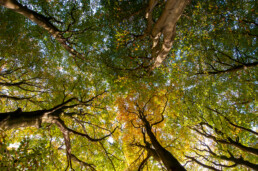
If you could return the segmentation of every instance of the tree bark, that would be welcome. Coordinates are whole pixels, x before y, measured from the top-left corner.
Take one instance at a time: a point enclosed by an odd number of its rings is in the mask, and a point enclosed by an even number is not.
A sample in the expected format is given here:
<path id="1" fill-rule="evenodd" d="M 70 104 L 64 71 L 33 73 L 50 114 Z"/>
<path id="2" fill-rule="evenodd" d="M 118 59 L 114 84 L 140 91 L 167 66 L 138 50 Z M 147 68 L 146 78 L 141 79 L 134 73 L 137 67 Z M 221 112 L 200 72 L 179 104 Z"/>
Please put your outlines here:
<path id="1" fill-rule="evenodd" d="M 153 63 L 151 69 L 152 70 L 153 70 L 161 65 L 164 60 L 166 59 L 169 52 L 172 47 L 174 40 L 176 32 L 176 24 L 182 14 L 184 9 L 189 2 L 189 0 L 168 0 L 166 3 L 165 8 L 162 13 L 158 20 L 154 26 L 151 32 L 151 36 L 153 40 L 152 53 L 152 57 Z M 161 43 L 161 36 L 163 33 L 163 42 Z M 162 48 L 157 47 L 161 44 L 161 47 Z"/>
<path id="2" fill-rule="evenodd" d="M 142 117 L 141 119 L 143 122 L 147 133 L 150 139 L 152 144 L 156 151 L 159 157 L 160 158 L 167 169 L 169 171 L 186 171 L 186 170 L 178 161 L 172 154 L 163 147 L 161 145 L 156 138 L 151 129 L 151 127 L 149 123 L 145 117 Z"/>
<path id="3" fill-rule="evenodd" d="M 72 98 L 50 109 L 46 110 L 39 110 L 28 112 L 23 112 L 21 108 L 18 108 L 16 111 L 12 112 L 0 113 L 0 128 L 6 129 L 10 129 L 24 127 L 41 127 L 42 122 L 43 123 L 53 123 L 54 120 L 58 119 L 60 114 L 62 113 L 64 109 L 74 107 L 72 106 L 64 106 L 68 103 L 74 100 L 76 98 Z"/>
<path id="4" fill-rule="evenodd" d="M 40 127 L 41 123 L 42 123 L 42 119 L 47 110 L 41 110 L 30 112 L 22 112 L 21 110 L 17 110 L 13 112 L 1 113 L 0 114 L 0 127 L 5 130 L 8 129 L 24 127 Z"/>

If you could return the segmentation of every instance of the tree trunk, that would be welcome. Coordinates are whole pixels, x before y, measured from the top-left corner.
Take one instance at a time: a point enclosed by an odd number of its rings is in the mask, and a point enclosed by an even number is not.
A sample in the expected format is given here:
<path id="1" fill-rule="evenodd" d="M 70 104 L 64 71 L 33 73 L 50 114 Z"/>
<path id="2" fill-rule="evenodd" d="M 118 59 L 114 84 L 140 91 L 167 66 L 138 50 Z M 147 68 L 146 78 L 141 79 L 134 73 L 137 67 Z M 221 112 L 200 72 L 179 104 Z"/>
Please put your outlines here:
<path id="1" fill-rule="evenodd" d="M 44 116 L 45 110 L 36 111 L 30 112 L 22 112 L 19 107 L 19 109 L 13 112 L 4 113 L 0 113 L 0 127 L 4 129 L 8 129 L 24 127 L 40 127 L 40 125 L 42 122 L 42 117 Z"/>
<path id="2" fill-rule="evenodd" d="M 33 127 L 40 128 L 42 123 L 51 123 L 60 116 L 57 116 L 63 111 L 59 110 L 53 112 L 48 110 L 40 110 L 29 112 L 22 112 L 20 108 L 14 112 L 0 113 L 0 128 L 7 130 L 10 129 L 24 127 Z"/>
<path id="3" fill-rule="evenodd" d="M 162 13 L 160 17 L 154 26 L 152 30 L 151 34 L 153 41 L 152 52 L 152 56 L 153 64 L 151 70 L 155 69 L 155 68 L 159 67 L 166 58 L 173 44 L 176 32 L 176 24 L 179 19 L 181 16 L 186 6 L 189 2 L 189 0 L 168 0 L 166 3 L 165 8 Z M 161 41 L 161 36 L 163 33 L 163 41 L 162 39 Z M 161 48 L 157 47 L 161 44 Z"/>
<path id="4" fill-rule="evenodd" d="M 159 157 L 160 158 L 167 169 L 169 171 L 186 171 L 186 170 L 178 161 L 172 154 L 163 147 L 161 145 L 156 138 L 151 129 L 151 127 L 149 123 L 146 119 L 147 118 L 142 118 L 142 120 L 144 123 L 146 130 L 147 133 L 150 139 L 152 144 L 156 151 Z"/>

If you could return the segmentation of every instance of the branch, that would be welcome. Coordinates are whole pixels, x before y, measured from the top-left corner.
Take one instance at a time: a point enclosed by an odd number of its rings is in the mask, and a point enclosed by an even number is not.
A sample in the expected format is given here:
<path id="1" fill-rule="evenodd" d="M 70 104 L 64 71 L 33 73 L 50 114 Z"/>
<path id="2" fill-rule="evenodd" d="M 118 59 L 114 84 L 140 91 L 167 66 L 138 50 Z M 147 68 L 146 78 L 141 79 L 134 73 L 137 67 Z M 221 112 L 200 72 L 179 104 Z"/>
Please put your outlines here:
<path id="1" fill-rule="evenodd" d="M 3 95 L 0 94 L 0 98 L 5 98 L 15 100 L 28 100 L 34 97 L 19 97 L 15 96 Z"/>
<path id="2" fill-rule="evenodd" d="M 206 137 L 215 141 L 216 142 L 224 144 L 228 144 L 236 147 L 242 150 L 253 154 L 258 155 L 258 149 L 251 147 L 246 146 L 238 142 L 233 140 L 232 138 L 228 136 L 224 133 L 216 128 L 213 127 L 207 123 L 204 124 L 208 126 L 212 129 L 217 133 L 227 138 L 221 139 L 213 135 L 209 134 L 203 129 L 202 125 L 200 125 L 202 131 L 199 130 L 195 128 L 192 128 L 193 130 L 202 135 Z"/>
<path id="3" fill-rule="evenodd" d="M 83 137 L 85 137 L 89 140 L 93 142 L 101 141 L 102 140 L 110 136 L 114 133 L 117 128 L 117 126 L 110 134 L 103 136 L 105 137 L 98 138 L 94 139 L 96 138 L 92 138 L 87 134 L 81 133 L 76 131 L 69 128 L 67 128 L 69 132 L 79 135 Z"/>
<path id="4" fill-rule="evenodd" d="M 55 26 L 51 23 L 49 21 L 50 18 L 48 18 L 34 11 L 29 9 L 25 6 L 24 6 L 15 0 L 0 0 L 0 5 L 4 6 L 4 7 L 9 9 L 26 17 L 37 24 L 44 29 L 54 37 L 75 59 L 77 57 L 83 60 L 85 60 L 85 57 L 75 49 L 71 46 L 70 46 L 68 41 L 63 35 L 62 31 L 60 30 Z"/>
<path id="5" fill-rule="evenodd" d="M 220 112 L 217 110 L 213 109 L 209 107 L 205 107 L 208 109 L 218 114 L 226 119 L 229 123 L 231 125 L 244 130 L 254 134 L 257 135 L 258 135 L 258 133 L 250 129 L 240 126 L 235 124 L 231 121 L 225 116 Z"/>
<path id="6" fill-rule="evenodd" d="M 61 119 L 56 119 L 52 122 L 54 123 L 58 126 L 63 135 L 65 143 L 66 149 L 67 162 L 67 166 L 65 170 L 67 170 L 69 167 L 69 165 L 72 169 L 71 154 L 71 145 L 70 141 L 69 132 L 66 128 L 66 127 Z"/>
<path id="7" fill-rule="evenodd" d="M 73 154 L 71 154 L 71 159 L 79 163 L 83 166 L 85 167 L 89 167 L 91 170 L 95 171 L 97 170 L 93 167 L 96 167 L 92 164 L 87 163 L 79 159 Z"/>
<path id="8" fill-rule="evenodd" d="M 245 69 L 252 67 L 257 67 L 258 63 L 258 62 L 254 62 L 252 63 L 248 63 L 241 65 L 237 65 L 225 70 L 211 71 L 205 72 L 201 72 L 197 73 L 197 75 L 200 74 L 220 74 L 234 72 Z"/>
<path id="9" fill-rule="evenodd" d="M 144 167 L 144 166 L 147 162 L 150 157 L 149 153 L 148 153 L 146 158 L 141 162 L 138 168 L 138 171 L 141 171 Z"/>
<path id="10" fill-rule="evenodd" d="M 83 104 L 85 104 L 91 102 L 95 99 L 107 92 L 106 90 L 102 92 L 103 93 L 98 94 L 95 96 L 85 101 L 81 100 L 80 102 Z"/>
<path id="11" fill-rule="evenodd" d="M 101 141 L 102 140 L 110 136 L 114 133 L 117 128 L 117 127 L 109 134 L 105 136 L 100 138 L 96 138 L 95 140 L 95 138 L 91 138 L 88 134 L 75 131 L 75 130 L 69 128 L 65 125 L 64 121 L 59 118 L 60 119 L 55 120 L 59 123 L 57 124 L 61 124 L 64 129 L 70 133 L 71 133 L 82 136 L 83 137 L 85 137 L 89 140 L 93 142 Z"/>
<path id="12" fill-rule="evenodd" d="M 203 167 L 207 168 L 211 170 L 220 171 L 220 170 L 208 165 L 204 164 L 193 157 L 185 155 L 186 158 L 190 159 L 195 162 L 202 166 Z"/>
<path id="13" fill-rule="evenodd" d="M 168 100 L 167 96 L 166 95 L 165 93 L 166 100 L 167 99 L 165 103 L 165 105 L 162 112 L 161 113 L 161 118 L 162 116 L 161 120 L 150 125 L 152 126 L 156 125 L 164 121 L 164 115 L 163 115 L 167 106 Z"/>
<path id="14" fill-rule="evenodd" d="M 101 142 L 98 143 L 100 143 L 103 150 L 104 150 L 105 154 L 108 158 L 111 163 L 114 170 L 115 171 L 116 171 L 116 170 L 115 166 L 113 162 L 109 156 L 110 153 L 108 153 L 104 146 Z"/>
<path id="15" fill-rule="evenodd" d="M 51 114 L 52 113 L 58 110 L 61 110 L 65 108 L 70 108 L 74 107 L 74 105 L 72 106 L 65 106 L 65 105 L 74 100 L 77 100 L 77 98 L 71 98 L 58 105 L 48 110 Z"/>

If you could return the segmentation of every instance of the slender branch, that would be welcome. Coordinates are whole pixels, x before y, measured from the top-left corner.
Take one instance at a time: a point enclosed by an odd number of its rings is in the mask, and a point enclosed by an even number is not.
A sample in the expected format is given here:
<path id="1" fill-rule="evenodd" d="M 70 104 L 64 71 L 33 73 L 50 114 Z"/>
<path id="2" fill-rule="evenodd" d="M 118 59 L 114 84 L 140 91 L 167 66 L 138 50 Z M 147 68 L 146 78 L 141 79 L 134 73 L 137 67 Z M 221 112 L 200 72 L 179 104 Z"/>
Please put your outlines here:
<path id="1" fill-rule="evenodd" d="M 252 67 L 257 67 L 258 63 L 258 61 L 256 62 L 250 63 L 246 63 L 242 65 L 237 65 L 225 70 L 211 71 L 205 72 L 201 72 L 197 73 L 197 75 L 200 74 L 220 74 L 234 72 L 245 69 Z"/>
<path id="2" fill-rule="evenodd" d="M 150 154 L 148 153 L 146 158 L 143 159 L 138 168 L 138 171 L 140 171 L 145 167 L 143 166 L 147 163 L 148 159 L 152 156 L 148 155 Z"/>
<path id="3" fill-rule="evenodd" d="M 205 107 L 208 109 L 218 114 L 226 119 L 229 123 L 229 124 L 233 126 L 241 129 L 247 131 L 256 135 L 258 135 L 258 133 L 250 129 L 234 124 L 232 121 L 231 122 L 229 118 L 225 116 L 220 112 L 217 110 L 213 109 L 209 107 Z"/>
<path id="4" fill-rule="evenodd" d="M 60 30 L 49 21 L 51 19 L 45 16 L 27 8 L 28 7 L 24 6 L 15 0 L 0 0 L 0 5 L 1 5 L 28 18 L 29 19 L 33 22 L 34 22 L 47 31 L 67 50 L 74 58 L 79 58 L 83 60 L 85 60 L 85 59 L 84 55 L 80 53 L 75 49 L 71 46 L 70 46 L 68 41 L 63 35 L 62 31 Z"/>
<path id="5" fill-rule="evenodd" d="M 105 153 L 105 154 L 108 158 L 114 170 L 115 171 L 116 171 L 115 165 L 114 164 L 112 160 L 109 156 L 110 153 L 108 153 L 104 146 L 101 142 L 99 142 L 101 146 Z"/>
<path id="6" fill-rule="evenodd" d="M 203 167 L 207 168 L 211 170 L 218 171 L 222 171 L 211 166 L 204 164 L 193 157 L 189 156 L 186 155 L 185 157 L 192 160 L 193 161 L 197 163 Z"/>
<path id="7" fill-rule="evenodd" d="M 224 144 L 228 144 L 236 147 L 244 151 L 248 152 L 252 154 L 258 155 L 258 149 L 251 147 L 246 146 L 242 144 L 237 141 L 233 140 L 232 138 L 228 136 L 224 133 L 216 128 L 213 127 L 207 123 L 203 123 L 199 124 L 201 127 L 201 131 L 196 128 L 192 128 L 193 130 L 202 135 L 206 137 L 215 141 L 216 142 Z M 218 134 L 222 135 L 222 137 L 226 137 L 222 139 L 215 136 L 216 135 L 209 134 L 206 132 L 202 126 L 203 125 L 205 125 L 212 129 Z"/>
<path id="8" fill-rule="evenodd" d="M 71 159 L 79 163 L 83 166 L 85 167 L 89 167 L 91 170 L 96 171 L 95 166 L 93 164 L 87 163 L 79 159 L 73 154 L 71 154 Z"/>
<path id="9" fill-rule="evenodd" d="M 71 133 L 82 136 L 83 137 L 85 137 L 89 140 L 93 142 L 101 141 L 102 140 L 110 136 L 114 133 L 117 128 L 117 126 L 113 131 L 109 132 L 111 133 L 100 138 L 91 138 L 88 134 L 75 131 L 75 130 L 68 128 L 65 124 L 61 119 L 57 119 L 57 120 L 61 125 L 62 123 L 63 128 L 70 133 Z"/>

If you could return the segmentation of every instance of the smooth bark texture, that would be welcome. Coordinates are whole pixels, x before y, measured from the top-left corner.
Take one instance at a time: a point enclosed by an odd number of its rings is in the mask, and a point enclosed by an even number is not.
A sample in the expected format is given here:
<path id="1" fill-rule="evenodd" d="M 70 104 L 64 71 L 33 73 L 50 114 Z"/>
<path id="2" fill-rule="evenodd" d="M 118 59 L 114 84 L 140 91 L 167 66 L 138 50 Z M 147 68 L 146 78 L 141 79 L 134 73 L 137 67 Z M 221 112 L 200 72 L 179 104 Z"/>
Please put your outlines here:
<path id="1" fill-rule="evenodd" d="M 176 32 L 176 24 L 182 14 L 184 9 L 189 2 L 189 0 L 168 0 L 166 3 L 165 8 L 162 13 L 158 20 L 155 24 L 151 32 L 151 36 L 153 41 L 152 52 L 152 57 L 153 63 L 151 69 L 152 70 L 160 66 L 167 56 L 172 47 L 174 40 Z M 151 7 L 157 3 L 157 1 L 155 1 L 151 3 L 150 7 Z M 148 22 L 150 17 L 148 14 L 147 16 Z M 163 35 L 163 39 L 162 40 L 161 35 Z M 149 8 L 152 9 L 154 8 Z"/>
<path id="2" fill-rule="evenodd" d="M 5 129 L 10 129 L 22 127 L 41 127 L 42 122 L 43 123 L 52 123 L 55 121 L 54 120 L 58 119 L 60 114 L 62 113 L 64 109 L 68 108 L 72 108 L 74 106 L 67 106 L 65 105 L 72 101 L 76 98 L 72 98 L 50 109 L 46 110 L 40 110 L 28 112 L 23 112 L 21 108 L 18 108 L 16 111 L 12 112 L 0 113 L 0 128 Z"/>
<path id="3" fill-rule="evenodd" d="M 35 127 L 40 127 L 40 123 L 42 123 L 42 119 L 44 115 L 46 112 L 46 110 L 35 111 L 31 112 L 23 112 L 19 109 L 13 112 L 4 113 L 0 113 L 0 127 L 5 130 L 8 129 L 23 127 L 30 127 L 28 126 Z"/>

